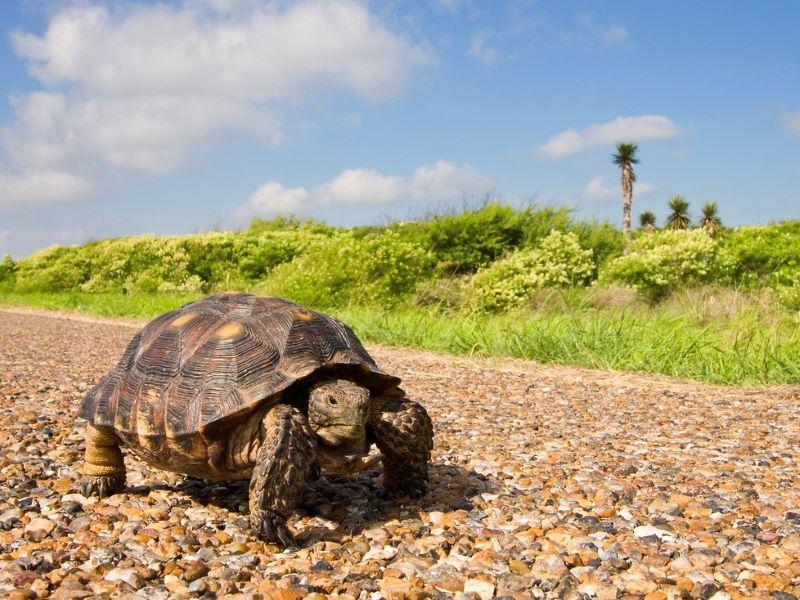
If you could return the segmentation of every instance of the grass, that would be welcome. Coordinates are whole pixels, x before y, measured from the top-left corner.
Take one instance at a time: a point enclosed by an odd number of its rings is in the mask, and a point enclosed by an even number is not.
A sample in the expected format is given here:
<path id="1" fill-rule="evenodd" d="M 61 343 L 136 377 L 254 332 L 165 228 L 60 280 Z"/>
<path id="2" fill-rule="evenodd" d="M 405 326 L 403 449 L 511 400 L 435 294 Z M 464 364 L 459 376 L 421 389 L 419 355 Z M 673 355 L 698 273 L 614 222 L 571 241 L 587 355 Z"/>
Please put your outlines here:
<path id="1" fill-rule="evenodd" d="M 350 325 L 365 342 L 415 347 L 442 353 L 496 357 L 517 357 L 546 363 L 664 374 L 681 378 L 736 385 L 775 383 L 800 384 L 800 328 L 797 315 L 779 307 L 762 295 L 747 295 L 724 289 L 705 289 L 681 292 L 654 308 L 626 293 L 604 289 L 554 295 L 538 300 L 536 308 L 495 315 L 465 312 L 448 312 L 436 307 L 409 307 L 390 311 L 356 306 L 331 309 L 327 311 Z M 0 304 L 30 306 L 47 309 L 70 310 L 99 315 L 149 318 L 195 299 L 197 295 L 132 295 L 73 292 L 57 293 L 19 293 L 0 290 Z"/>

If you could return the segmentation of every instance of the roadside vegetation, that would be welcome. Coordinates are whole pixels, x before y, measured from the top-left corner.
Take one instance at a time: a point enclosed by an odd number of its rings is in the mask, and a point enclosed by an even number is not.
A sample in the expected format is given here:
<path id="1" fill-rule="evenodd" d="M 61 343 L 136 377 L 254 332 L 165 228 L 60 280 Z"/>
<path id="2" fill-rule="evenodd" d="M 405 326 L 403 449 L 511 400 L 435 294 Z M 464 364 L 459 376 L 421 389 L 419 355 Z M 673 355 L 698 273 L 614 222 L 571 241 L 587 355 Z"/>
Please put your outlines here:
<path id="1" fill-rule="evenodd" d="M 0 260 L 0 303 L 133 317 L 150 317 L 214 291 L 235 289 L 282 296 L 340 317 L 367 341 L 418 347 L 440 352 L 489 356 L 511 356 L 562 364 L 651 372 L 723 383 L 800 383 L 800 220 L 755 227 L 724 228 L 713 203 L 705 204 L 698 224 L 692 225 L 685 199 L 670 200 L 671 213 L 660 231 L 652 213 L 642 213 L 627 245 L 623 232 L 606 222 L 576 221 L 566 209 L 531 206 L 519 209 L 491 202 L 472 209 L 433 215 L 417 221 L 370 227 L 336 228 L 318 222 L 293 219 L 254 220 L 246 231 L 174 236 L 140 236 L 94 241 L 80 246 L 53 246 L 16 261 L 7 256 Z"/>

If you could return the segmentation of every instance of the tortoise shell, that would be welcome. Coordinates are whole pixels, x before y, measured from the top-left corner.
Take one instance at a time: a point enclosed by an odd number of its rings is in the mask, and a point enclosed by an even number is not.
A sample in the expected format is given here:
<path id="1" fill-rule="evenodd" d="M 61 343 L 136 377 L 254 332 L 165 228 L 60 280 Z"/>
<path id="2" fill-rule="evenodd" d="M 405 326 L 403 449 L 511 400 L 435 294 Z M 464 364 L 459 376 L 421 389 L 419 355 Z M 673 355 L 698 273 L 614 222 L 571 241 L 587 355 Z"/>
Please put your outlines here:
<path id="1" fill-rule="evenodd" d="M 234 293 L 222 293 L 205 298 L 157 317 L 134 336 L 116 367 L 91 390 L 83 400 L 80 415 L 95 425 L 112 427 L 128 445 L 143 445 L 143 439 L 150 438 L 149 447 L 160 438 L 190 438 L 200 431 L 207 437 L 225 429 L 212 426 L 224 420 L 249 413 L 265 403 L 280 401 L 283 392 L 295 384 L 328 372 L 351 378 L 377 393 L 398 384 L 400 380 L 381 371 L 350 328 L 333 318 L 282 299 Z"/>

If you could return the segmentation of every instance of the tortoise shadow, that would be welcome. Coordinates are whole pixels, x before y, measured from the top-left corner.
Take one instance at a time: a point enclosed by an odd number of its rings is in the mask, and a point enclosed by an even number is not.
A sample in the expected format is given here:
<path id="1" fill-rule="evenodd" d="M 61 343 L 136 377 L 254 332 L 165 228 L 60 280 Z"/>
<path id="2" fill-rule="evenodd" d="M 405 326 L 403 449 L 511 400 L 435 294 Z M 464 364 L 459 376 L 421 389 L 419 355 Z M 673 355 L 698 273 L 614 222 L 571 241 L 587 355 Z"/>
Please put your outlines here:
<path id="1" fill-rule="evenodd" d="M 381 483 L 382 468 L 377 466 L 358 474 L 344 477 L 322 474 L 320 478 L 306 485 L 296 511 L 300 515 L 310 517 L 296 534 L 297 542 L 304 546 L 320 541 L 342 542 L 368 529 L 379 526 L 394 519 L 406 519 L 420 512 L 451 512 L 459 510 L 472 510 L 478 496 L 483 493 L 493 493 L 500 487 L 492 479 L 471 469 L 451 464 L 431 463 L 429 467 L 429 483 L 427 493 L 416 499 L 407 497 L 385 498 Z M 248 482 L 209 482 L 192 478 L 187 478 L 176 485 L 159 484 L 146 488 L 129 489 L 127 493 L 144 493 L 152 489 L 170 490 L 188 495 L 204 506 L 213 506 L 246 516 L 248 509 Z M 331 522 L 337 523 L 331 530 Z"/>

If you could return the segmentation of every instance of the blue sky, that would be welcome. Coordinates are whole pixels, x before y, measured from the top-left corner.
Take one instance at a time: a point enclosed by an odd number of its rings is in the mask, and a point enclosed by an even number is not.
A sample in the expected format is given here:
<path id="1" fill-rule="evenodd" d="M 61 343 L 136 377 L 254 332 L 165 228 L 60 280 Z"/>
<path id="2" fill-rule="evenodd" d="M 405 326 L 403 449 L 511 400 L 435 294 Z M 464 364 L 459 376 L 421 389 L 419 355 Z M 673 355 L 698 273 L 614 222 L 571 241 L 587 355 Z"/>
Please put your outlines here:
<path id="1" fill-rule="evenodd" d="M 346 225 L 412 218 L 434 207 L 490 192 L 510 202 L 533 201 L 571 206 L 581 217 L 619 220 L 618 174 L 608 160 L 616 140 L 638 141 L 641 158 L 633 213 L 653 209 L 662 220 L 669 195 L 683 193 L 696 213 L 703 201 L 716 200 L 725 223 L 742 224 L 800 217 L 800 2 L 557 2 L 444 0 L 425 2 L 191 0 L 156 3 L 22 1 L 0 3 L 0 252 L 19 256 L 52 243 L 79 243 L 91 238 L 140 233 L 175 233 L 241 227 L 250 217 L 292 213 Z"/>

